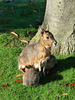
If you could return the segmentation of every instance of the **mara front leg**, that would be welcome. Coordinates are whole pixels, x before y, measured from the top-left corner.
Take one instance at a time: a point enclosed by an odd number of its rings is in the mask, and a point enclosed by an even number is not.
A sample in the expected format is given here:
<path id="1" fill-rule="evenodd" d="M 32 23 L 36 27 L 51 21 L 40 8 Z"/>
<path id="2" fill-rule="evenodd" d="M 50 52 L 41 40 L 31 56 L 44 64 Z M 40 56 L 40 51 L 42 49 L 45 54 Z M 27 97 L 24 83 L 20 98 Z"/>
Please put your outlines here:
<path id="1" fill-rule="evenodd" d="M 42 67 L 40 62 L 39 65 L 39 77 L 42 78 Z"/>
<path id="2" fill-rule="evenodd" d="M 43 67 L 43 75 L 46 76 L 46 62 Z"/>

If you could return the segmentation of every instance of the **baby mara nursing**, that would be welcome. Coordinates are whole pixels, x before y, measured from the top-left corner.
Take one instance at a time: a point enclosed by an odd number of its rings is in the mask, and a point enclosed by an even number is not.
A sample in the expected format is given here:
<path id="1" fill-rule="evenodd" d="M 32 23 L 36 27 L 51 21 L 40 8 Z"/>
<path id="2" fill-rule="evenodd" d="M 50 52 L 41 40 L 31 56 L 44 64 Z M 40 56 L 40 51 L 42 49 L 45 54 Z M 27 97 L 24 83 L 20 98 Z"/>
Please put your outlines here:
<path id="1" fill-rule="evenodd" d="M 39 81 L 39 75 L 34 67 L 29 65 L 30 66 L 26 66 L 24 75 L 23 76 L 23 85 L 28 86 L 34 86 L 38 85 Z"/>
<path id="2" fill-rule="evenodd" d="M 43 73 L 45 77 L 46 73 L 46 63 L 49 58 L 50 58 L 51 52 L 51 48 L 52 46 L 56 46 L 57 43 L 55 39 L 54 38 L 54 37 L 50 31 L 49 33 L 49 27 L 47 24 L 45 31 L 42 27 L 40 30 L 41 30 L 40 38 L 38 42 L 36 43 L 30 44 L 23 49 L 18 59 L 18 67 L 20 71 L 24 73 L 23 69 L 25 69 L 25 66 L 29 66 L 30 65 L 37 69 L 39 69 L 40 74 L 41 76 L 42 67 L 43 69 Z"/>

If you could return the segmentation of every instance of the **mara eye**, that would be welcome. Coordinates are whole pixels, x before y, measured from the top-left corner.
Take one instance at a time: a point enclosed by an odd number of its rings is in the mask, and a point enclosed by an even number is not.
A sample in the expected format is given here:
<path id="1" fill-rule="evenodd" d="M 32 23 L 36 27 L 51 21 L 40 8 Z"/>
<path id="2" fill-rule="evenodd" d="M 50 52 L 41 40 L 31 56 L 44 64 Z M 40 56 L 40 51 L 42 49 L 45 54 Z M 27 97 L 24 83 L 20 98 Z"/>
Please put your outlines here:
<path id="1" fill-rule="evenodd" d="M 49 37 L 45 37 L 48 39 L 49 39 Z"/>

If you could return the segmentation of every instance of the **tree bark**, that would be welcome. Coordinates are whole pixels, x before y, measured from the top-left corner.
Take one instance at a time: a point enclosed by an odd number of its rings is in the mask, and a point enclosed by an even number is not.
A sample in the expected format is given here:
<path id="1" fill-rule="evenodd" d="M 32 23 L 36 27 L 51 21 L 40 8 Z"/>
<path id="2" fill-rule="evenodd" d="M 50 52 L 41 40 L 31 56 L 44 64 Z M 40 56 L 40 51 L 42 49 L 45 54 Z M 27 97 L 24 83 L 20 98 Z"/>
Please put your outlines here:
<path id="1" fill-rule="evenodd" d="M 53 33 L 54 36 L 58 43 L 59 44 L 55 47 L 52 47 L 52 54 L 68 54 L 75 53 L 75 0 L 47 0 L 46 4 L 46 8 L 45 13 L 44 20 L 41 27 L 45 28 L 45 27 L 48 23 L 49 27 L 49 31 L 52 33 Z M 33 42 L 37 42 L 39 38 L 40 30 L 40 28 L 39 28 L 37 33 L 31 41 Z"/>

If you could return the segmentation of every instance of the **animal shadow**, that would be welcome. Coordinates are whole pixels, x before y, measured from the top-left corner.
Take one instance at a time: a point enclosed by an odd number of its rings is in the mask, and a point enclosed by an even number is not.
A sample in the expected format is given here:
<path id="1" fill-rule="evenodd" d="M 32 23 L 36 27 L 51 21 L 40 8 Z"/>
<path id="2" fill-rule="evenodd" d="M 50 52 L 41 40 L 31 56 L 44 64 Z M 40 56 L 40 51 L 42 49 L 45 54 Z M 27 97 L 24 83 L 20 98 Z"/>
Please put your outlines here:
<path id="1" fill-rule="evenodd" d="M 60 80 L 64 79 L 62 78 L 64 77 L 57 72 L 62 72 L 71 68 L 75 68 L 75 57 L 69 57 L 69 58 L 56 60 L 58 61 L 57 65 L 54 66 L 56 67 L 54 67 L 51 69 L 50 69 L 49 73 L 50 74 L 40 80 L 40 84 L 42 84 L 43 85 L 52 81 Z"/>

